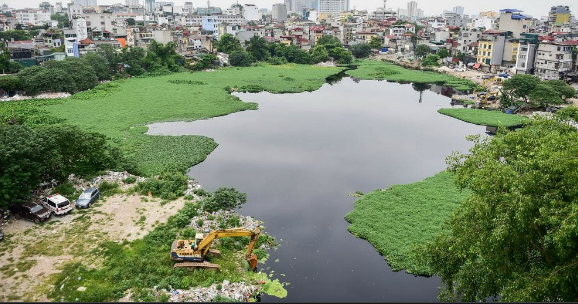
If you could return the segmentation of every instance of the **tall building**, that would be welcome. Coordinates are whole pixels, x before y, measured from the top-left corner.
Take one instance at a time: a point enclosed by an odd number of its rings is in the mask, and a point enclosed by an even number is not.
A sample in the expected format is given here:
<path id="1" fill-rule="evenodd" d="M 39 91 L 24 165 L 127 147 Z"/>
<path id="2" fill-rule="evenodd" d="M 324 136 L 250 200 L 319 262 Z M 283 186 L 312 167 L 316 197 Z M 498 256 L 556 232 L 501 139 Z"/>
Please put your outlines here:
<path id="1" fill-rule="evenodd" d="M 281 4 L 274 4 L 272 8 L 272 19 L 275 21 L 283 22 L 287 20 L 287 7 L 283 4 L 279 3 Z"/>
<path id="2" fill-rule="evenodd" d="M 183 8 L 184 12 L 191 14 L 194 12 L 193 3 L 191 2 L 185 2 Z"/>
<path id="3" fill-rule="evenodd" d="M 520 38 L 520 34 L 524 33 L 529 31 L 532 21 L 531 16 L 523 15 L 521 10 L 513 9 L 505 9 L 500 11 L 500 15 L 498 27 L 499 31 L 508 31 L 512 32 L 512 38 Z"/>
<path id="4" fill-rule="evenodd" d="M 458 13 L 456 14 L 463 15 L 464 13 L 464 7 L 460 6 L 456 6 L 453 8 L 453 12 Z"/>
<path id="5" fill-rule="evenodd" d="M 73 0 L 73 4 L 75 4 L 83 6 L 97 6 L 97 0 Z"/>
<path id="6" fill-rule="evenodd" d="M 552 6 L 549 15 L 549 22 L 554 23 L 562 24 L 569 23 L 570 21 L 571 15 L 570 11 L 569 6 Z"/>
<path id="7" fill-rule="evenodd" d="M 139 4 L 139 0 L 125 0 L 125 4 L 128 6 L 138 6 Z"/>
<path id="8" fill-rule="evenodd" d="M 349 0 L 319 0 L 318 3 L 318 7 L 319 13 L 338 13 L 349 10 Z"/>
<path id="9" fill-rule="evenodd" d="M 246 4 L 244 5 L 243 6 L 243 16 L 245 20 L 250 21 L 256 21 L 261 19 L 261 15 L 259 15 L 257 6 L 253 4 Z"/>
<path id="10" fill-rule="evenodd" d="M 147 13 L 151 14 L 154 13 L 155 9 L 155 0 L 145 0 L 146 2 L 146 6 L 145 6 Z"/>
<path id="11" fill-rule="evenodd" d="M 409 19 L 417 19 L 418 17 L 418 5 L 416 1 L 409 1 L 407 4 L 407 15 Z"/>

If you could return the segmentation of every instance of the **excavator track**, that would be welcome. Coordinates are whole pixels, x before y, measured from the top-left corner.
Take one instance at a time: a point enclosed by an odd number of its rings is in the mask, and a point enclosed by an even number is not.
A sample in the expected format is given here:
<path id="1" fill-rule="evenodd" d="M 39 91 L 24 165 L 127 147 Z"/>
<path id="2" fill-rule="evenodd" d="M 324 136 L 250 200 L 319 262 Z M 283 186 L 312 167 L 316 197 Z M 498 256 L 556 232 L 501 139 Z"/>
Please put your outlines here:
<path id="1" fill-rule="evenodd" d="M 196 269 L 215 270 L 219 270 L 220 266 L 219 265 L 206 262 L 199 263 L 197 262 L 181 262 L 183 263 L 178 263 L 174 264 L 174 268 L 187 268 L 192 270 Z"/>

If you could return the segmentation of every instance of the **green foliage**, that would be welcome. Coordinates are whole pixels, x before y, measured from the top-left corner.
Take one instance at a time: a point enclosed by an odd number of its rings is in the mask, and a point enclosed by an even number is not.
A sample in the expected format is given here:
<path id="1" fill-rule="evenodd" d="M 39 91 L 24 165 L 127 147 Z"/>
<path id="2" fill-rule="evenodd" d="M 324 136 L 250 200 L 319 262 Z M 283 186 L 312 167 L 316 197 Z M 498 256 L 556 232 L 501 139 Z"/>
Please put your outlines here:
<path id="1" fill-rule="evenodd" d="M 232 51 L 229 56 L 229 64 L 232 66 L 237 66 L 246 67 L 251 66 L 252 62 L 252 60 L 251 55 L 247 52 L 243 50 L 239 50 L 241 51 Z"/>
<path id="2" fill-rule="evenodd" d="M 414 50 L 415 55 L 419 58 L 423 58 L 428 55 L 431 54 L 431 49 L 428 45 L 422 44 L 415 46 L 415 52 Z"/>
<path id="3" fill-rule="evenodd" d="M 74 126 L 64 125 L 53 125 L 41 127 L 34 130 L 22 125 L 0 125 L 0 206 L 6 206 L 14 202 L 27 198 L 31 190 L 35 188 L 40 182 L 54 179 L 62 181 L 71 173 L 82 176 L 90 174 L 105 169 L 117 168 L 122 158 L 117 149 L 108 145 L 103 135 L 96 133 L 85 132 Z"/>
<path id="4" fill-rule="evenodd" d="M 431 66 L 440 66 L 439 59 L 440 61 L 440 56 L 431 54 L 426 57 L 426 58 L 422 60 L 422 66 L 426 67 Z"/>
<path id="5" fill-rule="evenodd" d="M 450 76 L 446 74 L 406 69 L 400 66 L 385 62 L 381 62 L 372 60 L 358 60 L 353 63 L 359 68 L 352 70 L 345 72 L 355 78 L 371 80 L 375 79 L 380 80 L 388 80 L 400 82 L 429 83 L 435 83 L 439 85 L 444 85 L 449 86 L 461 91 L 469 91 L 475 88 L 476 84 L 474 82 L 467 80 Z"/>
<path id="6" fill-rule="evenodd" d="M 423 253 L 434 273 L 442 277 L 443 287 L 440 299 L 470 302 L 500 296 L 502 301 L 521 302 L 575 301 L 578 293 L 578 222 L 577 211 L 578 161 L 575 156 L 578 151 L 578 133 L 575 128 L 557 119 L 537 118 L 524 128 L 515 132 L 501 132 L 492 139 L 477 137 L 471 138 L 475 143 L 469 154 L 455 154 L 447 160 L 459 186 L 470 189 L 473 193 L 456 212 L 449 223 L 450 230 L 436 239 Z"/>
<path id="7" fill-rule="evenodd" d="M 267 62 L 272 65 L 281 65 L 286 64 L 288 63 L 285 57 L 278 57 L 274 56 L 276 57 L 270 57 Z"/>
<path id="8" fill-rule="evenodd" d="M 102 197 L 108 197 L 121 193 L 120 187 L 118 183 L 109 182 L 107 181 L 103 181 L 98 187 L 99 190 Z"/>
<path id="9" fill-rule="evenodd" d="M 193 193 L 198 196 L 205 197 L 211 196 L 211 193 L 202 188 L 201 189 L 197 189 L 193 190 Z"/>
<path id="10" fill-rule="evenodd" d="M 573 87 L 567 84 L 565 81 L 561 80 L 547 80 L 542 83 L 552 88 L 562 99 L 573 98 L 576 96 L 576 89 Z"/>
<path id="11" fill-rule="evenodd" d="M 51 20 L 55 20 L 58 21 L 58 28 L 70 27 L 69 26 L 68 14 L 65 14 L 57 13 L 52 15 L 51 16 Z"/>
<path id="12" fill-rule="evenodd" d="M 218 60 L 217 56 L 213 54 L 204 54 L 201 58 L 200 60 L 199 60 L 193 65 L 192 70 L 197 71 L 213 68 Z"/>
<path id="13" fill-rule="evenodd" d="M 370 44 L 366 43 L 361 43 L 363 44 L 358 44 L 351 47 L 351 52 L 355 58 L 367 58 L 371 53 L 372 47 Z"/>
<path id="14" fill-rule="evenodd" d="M 288 62 L 290 63 L 305 64 L 310 64 L 311 60 L 310 54 L 306 51 L 301 49 L 294 45 L 288 46 L 282 43 L 270 43 L 269 48 L 272 57 L 280 58 L 278 59 L 274 59 L 273 62 L 269 61 L 272 64 L 284 64 Z"/>
<path id="15" fill-rule="evenodd" d="M 561 97 L 560 98 L 560 93 L 556 91 L 556 89 L 550 86 L 545 83 L 539 83 L 529 94 L 530 103 L 535 106 L 541 107 L 543 108 L 549 105 L 556 105 L 564 103 Z"/>
<path id="16" fill-rule="evenodd" d="M 317 41 L 316 45 L 328 45 L 341 44 L 341 43 L 338 38 L 333 36 L 327 35 L 326 35 L 322 37 Z"/>
<path id="17" fill-rule="evenodd" d="M 212 196 L 203 200 L 203 210 L 209 212 L 215 212 L 219 210 L 233 210 L 240 207 L 246 203 L 247 197 L 246 193 L 239 193 L 236 189 L 232 188 L 218 188 Z"/>
<path id="18" fill-rule="evenodd" d="M 377 190 L 364 196 L 355 203 L 354 210 L 345 217 L 350 224 L 349 231 L 358 237 L 368 240 L 388 262 L 394 271 L 405 270 L 410 273 L 418 275 L 430 275 L 431 271 L 427 264 L 420 260 L 417 254 L 417 248 L 432 240 L 443 231 L 442 225 L 468 195 L 469 191 L 461 191 L 454 183 L 454 176 L 446 172 L 442 172 L 435 176 L 413 184 L 394 186 L 386 190 Z"/>
<path id="19" fill-rule="evenodd" d="M 437 111 L 441 114 L 453 117 L 466 122 L 478 125 L 491 126 L 496 127 L 501 126 L 508 127 L 520 125 L 529 121 L 527 117 L 511 114 L 506 114 L 500 111 L 490 111 L 478 109 L 462 108 L 451 109 L 449 108 L 443 108 Z"/>
<path id="20" fill-rule="evenodd" d="M 8 76 L 4 76 L 0 77 L 0 88 L 6 91 L 20 90 L 20 80 L 17 76 L 13 75 L 6 75 Z"/>
<path id="21" fill-rule="evenodd" d="M 145 181 L 138 183 L 135 189 L 138 192 L 142 195 L 147 195 L 150 193 L 155 197 L 159 197 L 168 200 L 173 200 L 184 195 L 184 191 L 187 189 L 188 177 L 182 173 L 176 172 L 165 172 L 158 177 L 150 178 Z"/>
<path id="22" fill-rule="evenodd" d="M 376 36 L 372 37 L 370 42 L 369 45 L 370 45 L 372 49 L 381 49 L 383 45 L 383 38 L 381 37 Z"/>
<path id="23" fill-rule="evenodd" d="M 47 61 L 41 66 L 36 66 L 24 69 L 17 75 L 20 79 L 22 87 L 28 94 L 35 95 L 43 91 L 54 92 L 64 92 L 73 93 L 90 89 L 98 84 L 98 79 L 93 68 L 85 62 L 77 58 L 67 58 L 66 60 L 60 61 Z"/>
<path id="24" fill-rule="evenodd" d="M 527 102 L 529 95 L 536 87 L 540 83 L 540 79 L 536 76 L 523 74 L 512 75 L 514 76 L 503 82 L 502 90 L 503 94 L 508 96 L 511 98 L 521 98 Z"/>
<path id="25" fill-rule="evenodd" d="M 257 36 L 253 36 L 247 43 L 247 50 L 256 61 L 263 61 L 267 60 L 270 56 L 270 54 L 267 41 L 262 37 Z"/>
<path id="26" fill-rule="evenodd" d="M 113 73 L 109 68 L 107 64 L 106 60 L 102 55 L 95 53 L 90 52 L 86 54 L 81 57 L 81 61 L 92 67 L 99 81 L 107 80 L 111 80 Z"/>
<path id="27" fill-rule="evenodd" d="M 25 125 L 31 127 L 35 127 L 59 123 L 65 120 L 55 116 L 48 112 L 43 106 L 50 104 L 55 104 L 59 103 L 59 100 L 26 100 L 20 101 L 4 102 L 0 103 L 0 125 Z"/>
<path id="28" fill-rule="evenodd" d="M 134 18 L 127 18 L 126 21 L 128 25 L 133 26 L 137 23 L 136 22 Z"/>
<path id="29" fill-rule="evenodd" d="M 8 31 L 1 31 L 0 34 L 0 40 L 8 41 L 12 41 L 10 40 L 13 39 L 16 41 L 29 40 L 32 38 L 29 32 L 25 30 L 10 30 Z"/>
<path id="30" fill-rule="evenodd" d="M 318 63 L 326 61 L 330 59 L 329 54 L 326 48 L 322 45 L 318 44 L 313 49 L 311 55 L 311 59 L 312 63 Z"/>
<path id="31" fill-rule="evenodd" d="M 6 42 L 0 42 L 0 70 L 2 70 L 2 73 L 16 73 L 21 70 L 22 66 L 18 63 L 14 61 L 11 61 L 10 52 Z"/>
<path id="32" fill-rule="evenodd" d="M 444 48 L 442 48 L 438 51 L 437 55 L 441 58 L 445 58 L 450 57 L 450 54 L 448 50 Z"/>
<path id="33" fill-rule="evenodd" d="M 217 51 L 219 52 L 223 52 L 229 54 L 231 54 L 236 51 L 242 51 L 243 49 L 240 42 L 238 38 L 231 34 L 225 34 L 220 37 L 220 38 L 217 44 Z"/>
<path id="34" fill-rule="evenodd" d="M 124 179 L 123 178 L 123 183 L 128 184 L 134 184 L 137 180 L 138 179 L 134 176 L 130 176 L 128 177 Z"/>
<path id="35" fill-rule="evenodd" d="M 68 198 L 69 197 L 73 196 L 77 191 L 73 184 L 69 182 L 65 182 L 55 187 L 51 192 L 51 194 L 53 194 L 57 193 Z"/>
<path id="36" fill-rule="evenodd" d="M 207 83 L 201 81 L 187 80 L 169 80 L 170 83 L 178 84 L 182 84 L 199 85 L 207 85 Z"/>
<path id="37" fill-rule="evenodd" d="M 106 97 L 115 92 L 119 90 L 119 85 L 115 83 L 107 82 L 109 83 L 104 83 L 97 86 L 92 89 L 84 91 L 77 93 L 72 96 L 73 99 L 87 100 L 95 98 L 99 98 Z"/>

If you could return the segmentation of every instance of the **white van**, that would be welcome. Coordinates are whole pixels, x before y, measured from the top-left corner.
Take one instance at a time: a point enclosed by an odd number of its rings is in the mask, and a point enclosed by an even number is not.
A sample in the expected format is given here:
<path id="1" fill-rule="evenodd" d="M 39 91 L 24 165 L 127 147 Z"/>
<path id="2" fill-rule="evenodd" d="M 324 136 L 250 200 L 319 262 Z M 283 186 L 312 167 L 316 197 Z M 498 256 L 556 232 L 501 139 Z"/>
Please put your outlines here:
<path id="1" fill-rule="evenodd" d="M 72 211 L 72 206 L 70 203 L 70 201 L 63 196 L 57 193 L 56 194 L 50 195 L 46 198 L 44 202 L 43 202 L 45 207 L 47 208 L 53 213 L 57 215 L 61 215 L 66 214 Z"/>

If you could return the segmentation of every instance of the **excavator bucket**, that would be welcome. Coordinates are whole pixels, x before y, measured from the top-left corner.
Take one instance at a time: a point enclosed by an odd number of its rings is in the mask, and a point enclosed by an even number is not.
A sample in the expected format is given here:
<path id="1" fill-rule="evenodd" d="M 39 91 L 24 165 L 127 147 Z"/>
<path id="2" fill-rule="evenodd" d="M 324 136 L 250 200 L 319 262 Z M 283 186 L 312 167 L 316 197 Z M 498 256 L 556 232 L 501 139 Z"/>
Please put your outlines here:
<path id="1" fill-rule="evenodd" d="M 246 259 L 250 267 L 251 270 L 256 269 L 258 261 L 257 255 L 253 253 Z"/>

